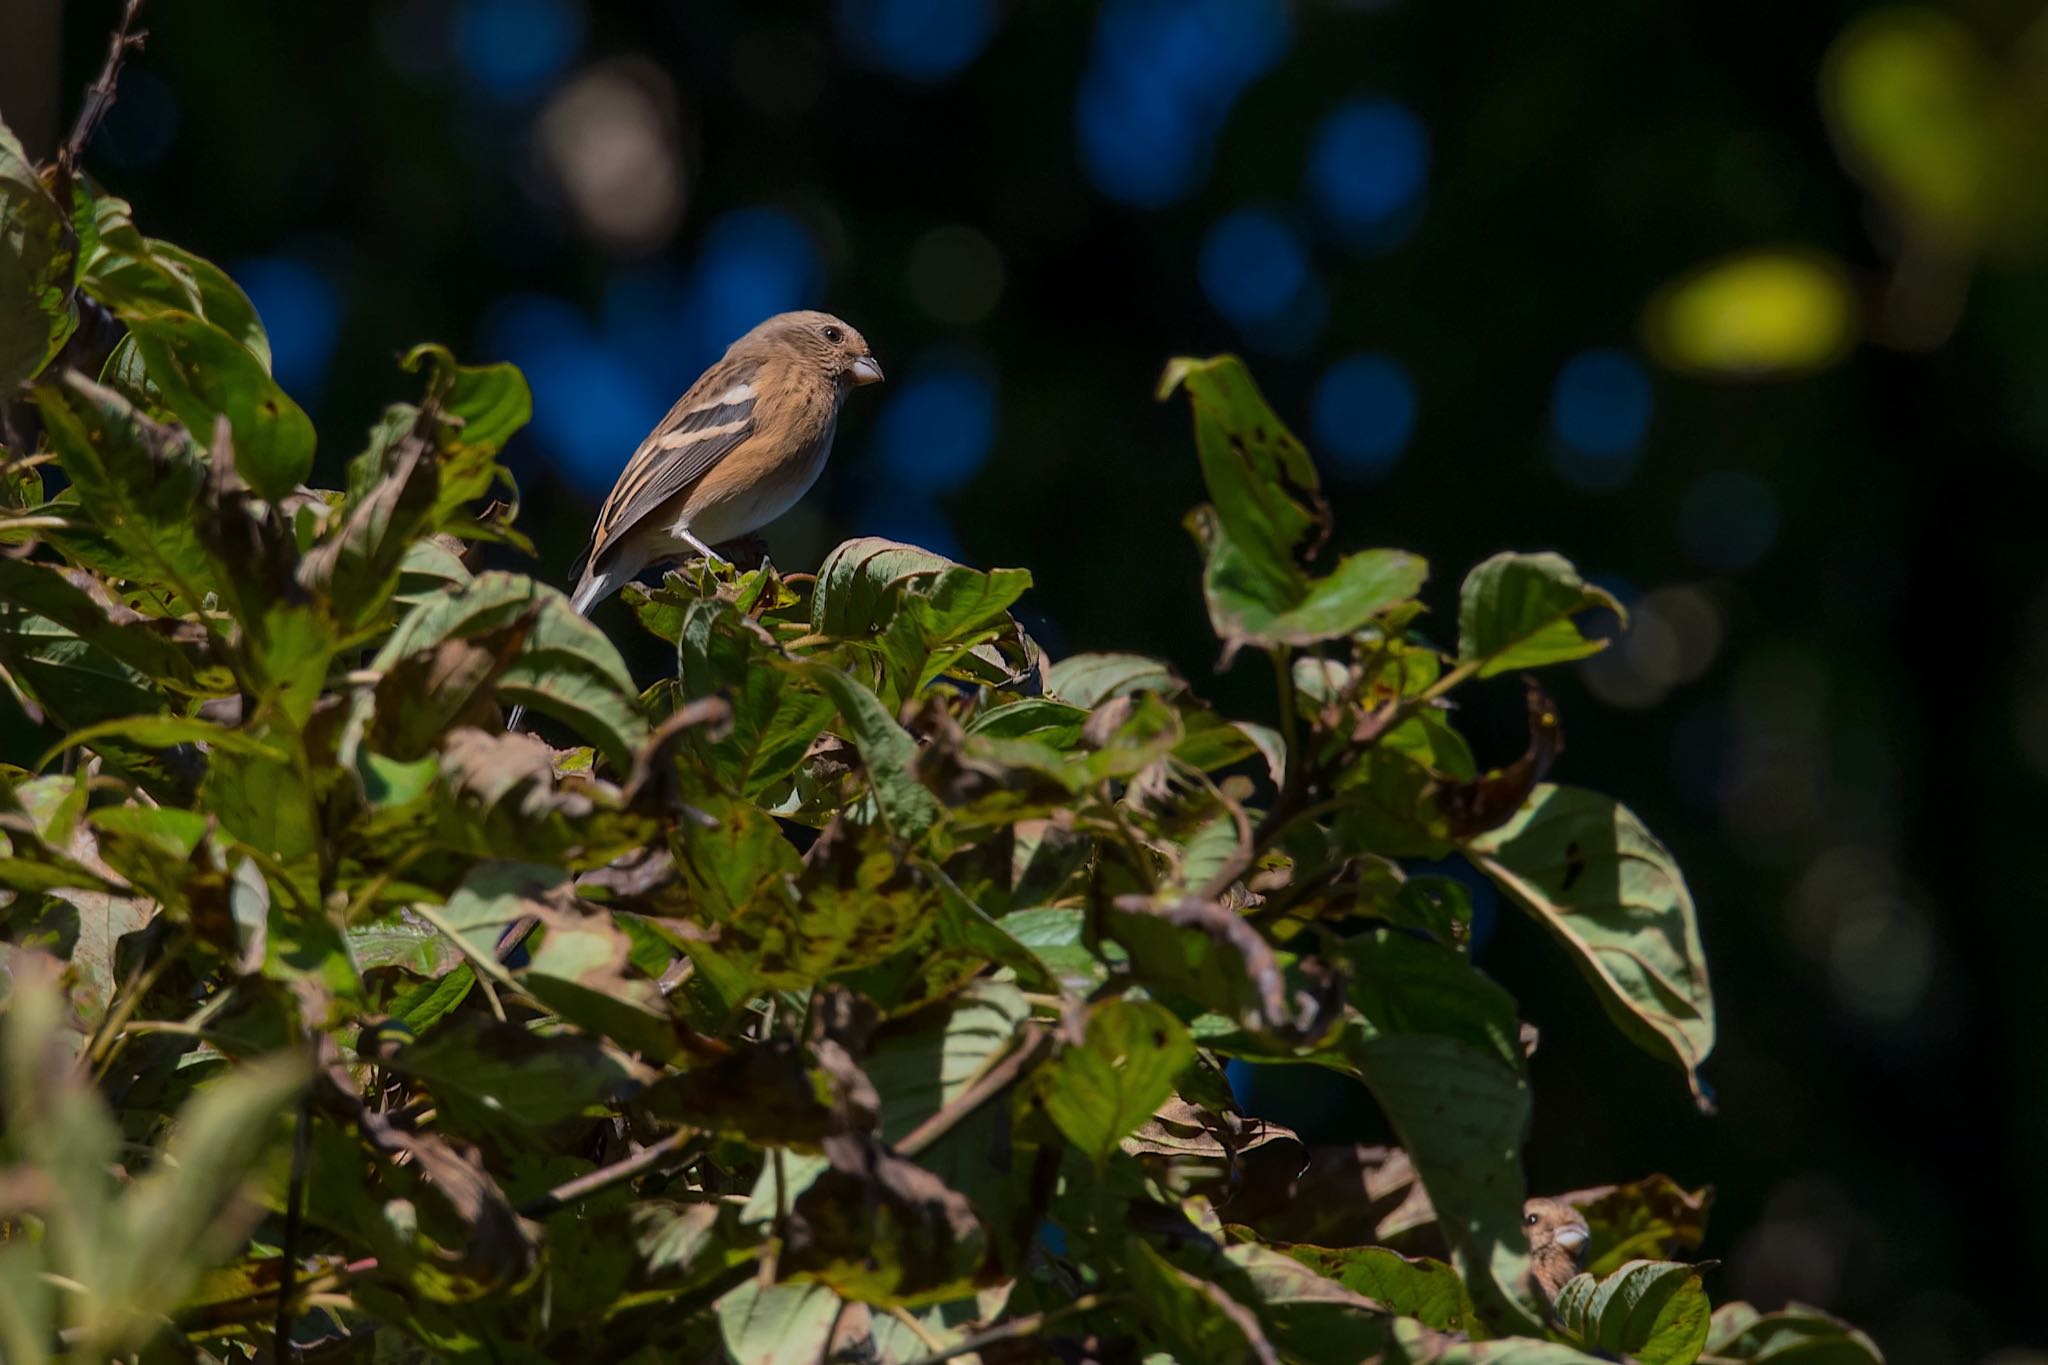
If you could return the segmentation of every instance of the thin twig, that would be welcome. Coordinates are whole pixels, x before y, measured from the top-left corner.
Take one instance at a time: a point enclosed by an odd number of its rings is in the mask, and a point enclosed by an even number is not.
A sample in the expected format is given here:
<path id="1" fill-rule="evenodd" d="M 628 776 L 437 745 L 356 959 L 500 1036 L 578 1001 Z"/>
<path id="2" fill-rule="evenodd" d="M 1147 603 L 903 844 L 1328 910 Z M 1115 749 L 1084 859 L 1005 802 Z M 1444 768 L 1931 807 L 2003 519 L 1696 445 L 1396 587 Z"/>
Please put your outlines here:
<path id="1" fill-rule="evenodd" d="M 694 1130 L 682 1129 L 619 1161 L 564 1183 L 515 1209 L 521 1217 L 536 1219 L 544 1217 L 577 1200 L 631 1178 L 659 1164 L 669 1155 L 683 1149 L 695 1135 Z"/>
<path id="2" fill-rule="evenodd" d="M 1052 1034 L 1037 1023 L 1026 1023 L 1018 1032 L 1018 1045 L 972 1080 L 948 1103 L 921 1123 L 895 1145 L 898 1155 L 913 1159 L 940 1139 L 984 1103 L 1015 1081 L 1050 1048 Z"/>
<path id="3" fill-rule="evenodd" d="M 109 42 L 108 54 L 96 79 L 87 90 L 85 100 L 70 134 L 58 153 L 58 165 L 66 179 L 76 171 L 85 149 L 97 127 L 114 103 L 121 69 L 129 52 L 141 49 L 147 34 L 134 28 L 144 0 L 128 0 Z"/>

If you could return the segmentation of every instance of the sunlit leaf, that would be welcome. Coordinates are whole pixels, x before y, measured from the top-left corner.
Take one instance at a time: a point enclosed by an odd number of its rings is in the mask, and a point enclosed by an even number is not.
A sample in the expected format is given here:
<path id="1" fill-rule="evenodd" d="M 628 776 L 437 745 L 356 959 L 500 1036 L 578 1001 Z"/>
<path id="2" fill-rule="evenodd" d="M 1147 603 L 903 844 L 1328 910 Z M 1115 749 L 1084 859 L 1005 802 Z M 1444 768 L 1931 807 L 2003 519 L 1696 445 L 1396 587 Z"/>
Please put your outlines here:
<path id="1" fill-rule="evenodd" d="M 1041 1075 L 1039 1093 L 1050 1116 L 1074 1144 L 1099 1163 L 1115 1150 L 1121 1139 L 1147 1120 L 1170 1092 L 1174 1079 L 1193 1057 L 1193 1048 L 1179 1020 L 1157 1004 L 1115 999 L 1088 1011 L 1083 1042 L 1064 1051 L 1053 1066 Z"/>
<path id="2" fill-rule="evenodd" d="M 1572 618 L 1581 613 L 1604 607 L 1626 620 L 1626 614 L 1609 592 L 1585 582 L 1569 562 L 1555 553 L 1521 554 L 1503 552 L 1479 564 L 1469 573 L 1461 589 L 1459 623 L 1459 662 L 1476 665 L 1481 677 L 1586 657 L 1605 647 L 1605 640 L 1586 636 Z"/>
<path id="3" fill-rule="evenodd" d="M 0 394 L 10 393 L 16 385 L 36 375 L 63 344 L 78 322 L 72 295 L 76 245 L 67 214 L 42 183 L 14 134 L 0 123 Z"/>
<path id="4" fill-rule="evenodd" d="M 129 312 L 123 316 L 152 382 L 181 422 L 198 438 L 211 443 L 216 416 L 226 415 L 232 428 L 235 468 L 259 496 L 274 501 L 284 498 L 309 475 L 314 454 L 315 431 L 304 411 L 272 380 L 259 359 L 225 329 L 191 313 L 166 309 Z"/>
<path id="5" fill-rule="evenodd" d="M 1580 1275 L 1560 1289 L 1554 1308 L 1560 1329 L 1589 1348 L 1624 1355 L 1645 1365 L 1691 1365 L 1708 1341 L 1711 1309 L 1695 1268 L 1678 1262 L 1634 1261 L 1597 1281 L 1590 1275 Z"/>

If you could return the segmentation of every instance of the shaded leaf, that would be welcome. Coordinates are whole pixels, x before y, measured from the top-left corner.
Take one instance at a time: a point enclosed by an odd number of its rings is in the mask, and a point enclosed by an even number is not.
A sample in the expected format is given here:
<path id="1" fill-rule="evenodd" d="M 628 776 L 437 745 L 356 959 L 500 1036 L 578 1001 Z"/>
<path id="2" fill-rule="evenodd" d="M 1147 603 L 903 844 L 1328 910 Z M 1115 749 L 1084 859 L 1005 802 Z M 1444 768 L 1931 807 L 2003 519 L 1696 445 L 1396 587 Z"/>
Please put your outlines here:
<path id="1" fill-rule="evenodd" d="M 497 685 L 501 695 L 564 720 L 595 741 L 613 762 L 624 769 L 646 731 L 631 678 L 615 647 L 601 631 L 572 610 L 564 594 L 519 575 L 489 571 L 457 590 L 426 599 L 403 618 L 372 663 L 374 670 L 389 671 L 403 658 L 430 650 L 450 639 L 473 639 L 500 631 L 529 614 L 533 622 L 521 652 L 505 667 Z"/>
<path id="2" fill-rule="evenodd" d="M 457 1131 L 496 1135 L 515 1143 L 542 1129 L 593 1109 L 627 1082 L 629 1074 L 620 1062 L 591 1040 L 570 1036 L 543 1036 L 474 1014 L 451 1018 L 418 1041 L 402 1047 L 383 1060 L 388 1067 L 424 1081 Z"/>
<path id="3" fill-rule="evenodd" d="M 828 666 L 811 668 L 809 675 L 834 703 L 851 740 L 859 750 L 883 817 L 896 837 L 914 843 L 923 838 L 943 814 L 937 798 L 914 776 L 911 766 L 918 752 L 916 741 L 890 716 L 877 696 L 852 677 Z"/>
<path id="4" fill-rule="evenodd" d="M 1673 858 L 1630 811 L 1606 798 L 1582 789 L 1542 785 L 1512 820 L 1467 845 L 1467 856 L 1539 919 L 1564 945 L 1595 988 L 1604 1007 L 1626 1033 L 1648 1049 L 1673 1058 L 1684 1070 L 1697 1102 L 1709 1104 L 1698 1070 L 1715 1043 L 1714 1009 L 1693 901 Z"/>
<path id="5" fill-rule="evenodd" d="M 1462 1281 L 1450 1265 L 1433 1259 L 1407 1257 L 1384 1247 L 1368 1246 L 1331 1248 L 1295 1244 L 1281 1249 L 1318 1273 L 1402 1316 L 1415 1318 L 1436 1331 L 1468 1333 L 1484 1331 Z"/>

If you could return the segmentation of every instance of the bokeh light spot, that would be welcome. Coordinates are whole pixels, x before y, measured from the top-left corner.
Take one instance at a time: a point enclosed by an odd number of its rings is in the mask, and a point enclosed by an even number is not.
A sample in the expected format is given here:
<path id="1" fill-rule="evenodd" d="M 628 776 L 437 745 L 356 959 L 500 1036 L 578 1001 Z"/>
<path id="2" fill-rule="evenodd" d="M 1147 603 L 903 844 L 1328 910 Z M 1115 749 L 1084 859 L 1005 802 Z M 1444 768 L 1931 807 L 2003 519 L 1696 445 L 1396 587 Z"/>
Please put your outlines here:
<path id="1" fill-rule="evenodd" d="M 955 75 L 979 54 L 993 33 L 997 17 L 993 0 L 839 0 L 837 11 L 839 29 L 855 52 L 870 64 L 912 81 L 937 82 Z"/>
<path id="2" fill-rule="evenodd" d="M 534 398 L 533 434 L 573 483 L 593 498 L 607 492 L 630 455 L 675 397 L 652 384 L 636 369 L 631 354 L 599 337 L 580 312 L 562 300 L 538 295 L 516 295 L 498 301 L 485 315 L 481 331 L 488 354 L 516 363 L 528 379 Z"/>
<path id="3" fill-rule="evenodd" d="M 1304 245 L 1292 227 L 1274 213 L 1261 209 L 1243 209 L 1226 216 L 1210 228 L 1201 250 L 1199 270 L 1204 291 L 1213 306 L 1226 317 L 1244 327 L 1280 316 L 1309 281 L 1309 265 Z"/>
<path id="4" fill-rule="evenodd" d="M 1839 358 L 1851 343 L 1856 311 L 1851 287 L 1841 266 L 1830 258 L 1800 251 L 1760 251 L 1734 256 L 1707 265 L 1659 291 L 1646 308 L 1644 330 L 1652 352 L 1662 364 L 1672 368 L 1741 377 L 1798 374 L 1821 368 Z"/>
<path id="5" fill-rule="evenodd" d="M 585 233 L 601 246 L 621 255 L 644 255 L 666 244 L 681 222 L 684 206 L 684 173 L 680 158 L 675 88 L 665 73 L 645 59 L 628 58 L 594 65 L 581 72 L 550 100 L 536 124 L 539 149 Z"/>
<path id="6" fill-rule="evenodd" d="M 851 520 L 857 534 L 879 536 L 917 546 L 955 561 L 964 561 L 966 556 L 950 520 L 931 497 L 892 489 L 875 489 L 863 501 Z"/>
<path id="7" fill-rule="evenodd" d="M 1111 0 L 1099 11 L 1090 66 L 1083 77 L 1075 109 L 1082 166 L 1099 191 L 1118 202 L 1156 209 L 1184 197 L 1206 178 L 1213 142 L 1243 88 L 1277 62 L 1291 40 L 1291 18 L 1282 0 Z"/>
<path id="8" fill-rule="evenodd" d="M 324 271 L 299 256 L 283 254 L 240 260 L 229 273 L 249 297 L 263 323 L 271 347 L 273 375 L 286 390 L 304 403 L 317 399 L 338 340 L 343 312 L 340 294 Z"/>
<path id="9" fill-rule="evenodd" d="M 1312 401 L 1312 421 L 1320 452 L 1331 460 L 1341 473 L 1360 479 L 1376 479 L 1390 469 L 1410 441 L 1418 412 L 1414 385 L 1404 365 L 1384 353 L 1370 352 L 1351 355 L 1332 364 L 1317 382 Z"/>
<path id="10" fill-rule="evenodd" d="M 1575 356 L 1562 367 L 1553 385 L 1550 417 L 1555 439 L 1552 465 L 1571 483 L 1590 490 L 1614 490 L 1634 474 L 1652 412 L 1652 396 L 1647 375 L 1634 357 L 1614 348 L 1594 348 Z"/>
<path id="11" fill-rule="evenodd" d="M 943 357 L 914 363 L 882 409 L 875 430 L 876 456 L 892 490 L 927 495 L 953 491 L 965 485 L 988 459 L 996 431 L 996 393 L 984 367 L 968 358 Z"/>
<path id="12" fill-rule="evenodd" d="M 731 211 L 715 221 L 707 232 L 692 274 L 688 306 L 700 353 L 707 352 L 704 363 L 769 315 L 804 306 L 819 294 L 824 270 L 820 249 L 809 231 L 794 215 L 777 208 L 757 207 Z"/>
<path id="13" fill-rule="evenodd" d="M 1639 448 L 1647 429 L 1652 409 L 1650 386 L 1641 366 L 1627 354 L 1609 347 L 1580 352 L 1563 366 L 1553 387 L 1552 423 L 1559 440 L 1577 452 L 1597 458 L 1615 458 L 1629 455 Z"/>
<path id="14" fill-rule="evenodd" d="M 1728 470 L 1706 474 L 1694 482 L 1682 499 L 1679 522 L 1682 538 L 1689 552 L 1703 565 L 1720 570 L 1741 570 L 1756 564 L 1776 540 L 1779 523 L 1778 503 L 1768 486 L 1754 476 L 1742 471 Z"/>
<path id="15" fill-rule="evenodd" d="M 455 19 L 455 46 L 458 58 L 468 75 L 492 96 L 512 103 L 541 95 L 576 56 L 582 45 L 587 18 L 580 0 L 463 0 Z"/>
<path id="16" fill-rule="evenodd" d="M 1420 120 L 1401 104 L 1385 99 L 1354 99 L 1341 104 L 1322 119 L 1309 152 L 1308 179 L 1312 197 L 1329 220 L 1353 242 L 1371 242 L 1423 195 L 1429 163 L 1429 137 Z"/>

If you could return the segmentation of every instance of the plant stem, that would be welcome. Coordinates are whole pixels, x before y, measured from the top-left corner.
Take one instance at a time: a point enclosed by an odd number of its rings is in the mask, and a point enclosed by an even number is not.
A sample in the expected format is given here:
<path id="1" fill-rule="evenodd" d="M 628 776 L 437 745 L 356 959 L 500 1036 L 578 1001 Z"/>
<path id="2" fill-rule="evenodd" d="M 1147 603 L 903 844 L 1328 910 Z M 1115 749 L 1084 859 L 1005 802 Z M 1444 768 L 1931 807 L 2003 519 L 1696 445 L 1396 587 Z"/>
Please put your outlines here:
<path id="1" fill-rule="evenodd" d="M 666 1157 L 682 1149 L 695 1134 L 694 1130 L 682 1129 L 619 1161 L 562 1184 L 514 1210 L 522 1217 L 538 1219 L 546 1216 L 575 1201 L 629 1179 L 657 1165 Z"/>

